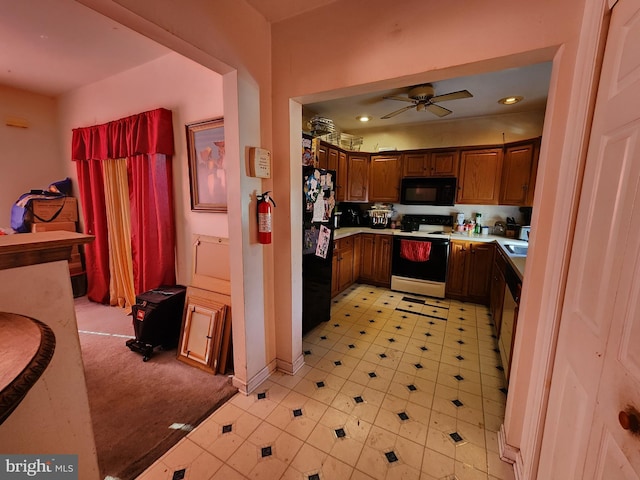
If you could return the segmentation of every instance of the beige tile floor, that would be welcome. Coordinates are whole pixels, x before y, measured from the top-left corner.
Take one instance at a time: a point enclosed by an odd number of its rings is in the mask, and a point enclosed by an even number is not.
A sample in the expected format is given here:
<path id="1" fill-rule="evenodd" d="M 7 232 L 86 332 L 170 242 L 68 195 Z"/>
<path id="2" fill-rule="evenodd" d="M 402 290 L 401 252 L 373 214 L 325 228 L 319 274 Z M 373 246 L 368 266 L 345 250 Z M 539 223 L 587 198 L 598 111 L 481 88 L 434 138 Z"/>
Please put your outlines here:
<path id="1" fill-rule="evenodd" d="M 331 320 L 319 326 L 304 337 L 305 366 L 294 376 L 275 373 L 250 396 L 236 395 L 145 471 L 137 480 L 179 479 L 202 480 L 264 479 L 305 480 L 393 480 L 510 480 L 514 478 L 512 466 L 499 460 L 497 434 L 503 419 L 505 400 L 505 383 L 488 310 L 485 306 L 404 294 L 366 285 L 354 285 L 334 300 Z"/>

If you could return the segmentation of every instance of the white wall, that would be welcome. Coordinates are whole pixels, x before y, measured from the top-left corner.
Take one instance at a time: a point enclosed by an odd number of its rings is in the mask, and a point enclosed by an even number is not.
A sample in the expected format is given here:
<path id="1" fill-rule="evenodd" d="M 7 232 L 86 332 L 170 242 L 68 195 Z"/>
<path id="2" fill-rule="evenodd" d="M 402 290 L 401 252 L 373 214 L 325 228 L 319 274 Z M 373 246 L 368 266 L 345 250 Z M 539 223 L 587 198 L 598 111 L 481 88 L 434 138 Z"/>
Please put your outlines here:
<path id="1" fill-rule="evenodd" d="M 0 227 L 10 231 L 10 215 L 11 207 L 20 195 L 32 189 L 44 189 L 51 183 L 64 178 L 66 173 L 56 128 L 57 102 L 52 98 L 0 85 L 0 146 L 0 221 Z M 7 120 L 15 119 L 26 122 L 28 128 L 20 128 L 6 125 Z"/>
<path id="2" fill-rule="evenodd" d="M 148 63 L 93 84 L 84 86 L 59 98 L 59 130 L 65 159 L 71 159 L 71 141 L 72 129 L 104 123 L 138 113 L 162 107 L 172 111 L 175 151 L 173 162 L 175 219 L 177 234 L 177 282 L 183 284 L 190 284 L 192 265 L 192 234 L 199 234 L 228 237 L 227 214 L 191 212 L 188 161 L 185 128 L 185 124 L 216 117 L 223 116 L 222 93 L 222 76 L 175 53 L 172 53 Z M 75 162 L 66 161 L 67 174 L 76 181 Z"/>

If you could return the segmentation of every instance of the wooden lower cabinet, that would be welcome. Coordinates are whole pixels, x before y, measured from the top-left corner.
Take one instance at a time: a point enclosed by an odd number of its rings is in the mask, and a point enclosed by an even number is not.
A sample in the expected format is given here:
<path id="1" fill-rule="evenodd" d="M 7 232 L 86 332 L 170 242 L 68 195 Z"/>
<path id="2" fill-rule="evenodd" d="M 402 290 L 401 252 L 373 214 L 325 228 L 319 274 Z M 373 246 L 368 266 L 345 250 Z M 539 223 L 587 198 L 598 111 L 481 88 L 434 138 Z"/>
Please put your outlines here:
<path id="1" fill-rule="evenodd" d="M 489 305 L 490 296 L 491 276 L 494 261 L 495 247 L 492 243 L 452 240 L 450 249 L 448 275 L 446 285 L 446 297 L 454 299 Z"/>
<path id="2" fill-rule="evenodd" d="M 354 241 L 356 236 L 351 236 L 335 240 L 332 260 L 332 275 L 331 296 L 333 297 L 343 291 L 353 283 L 357 277 L 354 273 Z"/>
<path id="3" fill-rule="evenodd" d="M 361 234 L 362 244 L 362 249 L 359 279 L 364 282 L 380 286 L 390 287 L 391 281 L 392 240 L 392 235 L 376 234 Z"/>
<path id="4" fill-rule="evenodd" d="M 499 247 L 496 247 L 496 252 L 491 275 L 490 286 L 490 311 L 494 326 L 494 331 L 496 336 L 499 337 L 501 328 L 502 314 L 506 283 L 505 280 L 505 276 L 506 260 L 501 252 Z"/>

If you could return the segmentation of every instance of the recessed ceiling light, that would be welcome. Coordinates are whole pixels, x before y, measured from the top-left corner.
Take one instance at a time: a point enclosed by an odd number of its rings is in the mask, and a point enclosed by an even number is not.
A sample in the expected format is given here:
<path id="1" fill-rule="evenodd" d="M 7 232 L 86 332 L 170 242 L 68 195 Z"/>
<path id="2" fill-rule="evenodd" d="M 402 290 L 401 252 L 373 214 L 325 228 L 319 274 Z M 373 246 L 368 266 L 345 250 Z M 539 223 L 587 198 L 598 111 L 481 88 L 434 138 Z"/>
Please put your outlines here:
<path id="1" fill-rule="evenodd" d="M 362 116 L 357 116 L 356 119 L 362 122 L 367 122 L 372 118 L 366 115 L 360 115 Z"/>
<path id="2" fill-rule="evenodd" d="M 525 97 L 519 96 L 509 96 L 498 100 L 498 103 L 505 105 L 512 105 L 517 103 L 521 101 Z"/>

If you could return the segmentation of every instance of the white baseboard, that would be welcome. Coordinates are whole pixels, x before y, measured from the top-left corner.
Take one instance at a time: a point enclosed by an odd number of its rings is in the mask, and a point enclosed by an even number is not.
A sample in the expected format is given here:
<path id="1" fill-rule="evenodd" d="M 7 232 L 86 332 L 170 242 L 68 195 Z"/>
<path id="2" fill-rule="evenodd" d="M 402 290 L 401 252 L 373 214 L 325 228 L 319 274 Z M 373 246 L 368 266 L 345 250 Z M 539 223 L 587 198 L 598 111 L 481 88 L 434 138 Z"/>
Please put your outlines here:
<path id="1" fill-rule="evenodd" d="M 257 387 L 270 377 L 270 375 L 274 372 L 276 368 L 276 364 L 275 360 L 271 362 L 245 383 L 234 376 L 232 380 L 233 385 L 240 391 L 238 392 L 248 395 L 252 393 Z"/>
<path id="2" fill-rule="evenodd" d="M 515 480 L 522 480 L 522 474 L 523 460 L 520 449 L 508 444 L 506 440 L 506 434 L 504 428 L 504 424 L 502 424 L 498 433 L 498 442 L 500 459 L 513 465 Z"/>
<path id="3" fill-rule="evenodd" d="M 288 375 L 295 375 L 298 371 L 304 364 L 304 355 L 300 353 L 300 355 L 293 363 L 277 359 L 276 360 L 276 366 L 277 370 Z"/>

